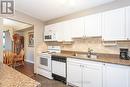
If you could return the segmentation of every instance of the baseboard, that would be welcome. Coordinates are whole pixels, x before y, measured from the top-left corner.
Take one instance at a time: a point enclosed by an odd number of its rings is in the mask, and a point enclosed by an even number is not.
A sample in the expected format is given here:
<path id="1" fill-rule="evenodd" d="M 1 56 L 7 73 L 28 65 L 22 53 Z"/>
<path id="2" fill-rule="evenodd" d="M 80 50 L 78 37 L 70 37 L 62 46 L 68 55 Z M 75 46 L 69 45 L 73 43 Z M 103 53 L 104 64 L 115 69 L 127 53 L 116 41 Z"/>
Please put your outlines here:
<path id="1" fill-rule="evenodd" d="M 25 59 L 26 62 L 33 63 L 34 65 L 34 61 L 26 60 Z"/>

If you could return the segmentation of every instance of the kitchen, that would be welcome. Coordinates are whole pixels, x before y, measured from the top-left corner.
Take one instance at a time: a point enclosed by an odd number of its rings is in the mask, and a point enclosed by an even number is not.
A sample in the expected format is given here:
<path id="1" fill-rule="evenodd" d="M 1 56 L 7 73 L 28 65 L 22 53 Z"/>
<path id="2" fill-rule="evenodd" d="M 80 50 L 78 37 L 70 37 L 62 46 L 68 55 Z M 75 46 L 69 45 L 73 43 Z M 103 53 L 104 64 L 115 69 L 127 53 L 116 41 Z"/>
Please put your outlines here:
<path id="1" fill-rule="evenodd" d="M 83 10 L 80 12 L 74 13 L 74 7 L 66 8 L 71 10 L 72 13 L 60 16 L 50 18 L 49 19 L 50 15 L 46 16 L 46 21 L 43 23 L 31 22 L 35 23 L 34 28 L 34 40 L 35 38 L 34 45 L 35 43 L 34 50 L 34 73 L 50 79 L 51 82 L 53 79 L 65 84 L 66 86 L 83 87 L 130 87 L 130 30 L 130 0 L 107 0 L 104 2 L 101 0 L 99 2 L 94 0 L 92 4 L 91 0 L 89 4 L 93 5 L 95 6 L 89 6 L 87 10 Z M 11 17 L 18 19 L 23 19 L 19 17 Z M 38 19 L 43 18 L 40 14 Z M 59 12 L 63 13 L 62 12 L 59 7 Z M 19 3 L 19 8 L 22 7 Z M 98 3 L 100 4 L 94 4 L 94 2 Z M 36 17 L 36 14 L 32 15 Z M 25 1 L 21 2 L 22 4 Z M 34 2 L 31 4 L 34 5 Z M 82 4 L 86 6 L 86 4 Z M 27 11 L 28 9 L 24 10 Z M 25 19 L 28 21 L 30 20 Z M 57 14 L 58 16 L 58 11 Z M 43 86 L 44 87 L 44 83 Z"/>
<path id="2" fill-rule="evenodd" d="M 129 59 L 130 53 L 128 50 L 130 45 L 129 38 L 129 11 L 130 7 L 128 6 L 129 7 L 125 7 L 107 11 L 86 16 L 82 17 L 51 24 L 45 26 L 44 36 L 44 40 L 48 46 L 52 46 L 52 50 L 50 52 L 50 47 L 48 47 L 48 51 L 51 56 L 49 61 L 53 60 L 50 66 L 52 65 L 52 70 L 51 75 L 53 79 L 59 80 L 72 86 L 85 87 L 116 87 L 114 86 L 123 87 L 129 87 L 130 82 L 129 84 L 130 79 L 128 78 L 130 74 L 129 66 L 130 62 Z M 42 53 L 43 55 L 47 55 L 46 53 Z M 41 59 L 46 57 L 40 57 Z M 122 56 L 124 55 L 125 57 Z M 41 74 L 40 70 L 39 71 Z"/>

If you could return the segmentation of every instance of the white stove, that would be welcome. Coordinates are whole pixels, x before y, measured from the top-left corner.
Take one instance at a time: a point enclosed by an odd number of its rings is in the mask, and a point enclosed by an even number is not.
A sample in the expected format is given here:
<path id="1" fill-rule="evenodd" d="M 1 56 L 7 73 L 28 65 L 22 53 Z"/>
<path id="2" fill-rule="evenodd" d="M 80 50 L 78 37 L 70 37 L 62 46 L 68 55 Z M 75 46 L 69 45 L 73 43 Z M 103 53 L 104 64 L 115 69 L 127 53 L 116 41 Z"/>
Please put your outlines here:
<path id="1" fill-rule="evenodd" d="M 60 46 L 48 46 L 48 52 L 51 53 L 60 53 L 61 51 L 61 50 Z"/>
<path id="2" fill-rule="evenodd" d="M 48 46 L 48 51 L 47 52 L 43 52 L 39 54 L 38 67 L 38 74 L 39 74 L 46 77 L 47 78 L 52 79 L 52 72 L 51 61 L 52 63 L 51 58 L 51 54 L 54 53 L 60 53 L 61 51 L 60 46 Z"/>

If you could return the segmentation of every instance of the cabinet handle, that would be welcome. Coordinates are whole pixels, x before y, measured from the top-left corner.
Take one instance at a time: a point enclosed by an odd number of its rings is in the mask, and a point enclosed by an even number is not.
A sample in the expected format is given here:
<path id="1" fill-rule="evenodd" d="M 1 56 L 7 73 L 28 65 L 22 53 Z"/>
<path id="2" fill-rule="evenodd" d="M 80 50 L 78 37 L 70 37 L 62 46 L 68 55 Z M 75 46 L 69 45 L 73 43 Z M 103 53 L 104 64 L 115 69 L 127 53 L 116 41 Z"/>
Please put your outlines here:
<path id="1" fill-rule="evenodd" d="M 84 65 L 80 65 L 80 67 L 86 67 Z"/>
<path id="2" fill-rule="evenodd" d="M 82 67 L 82 65 L 79 66 Z"/>

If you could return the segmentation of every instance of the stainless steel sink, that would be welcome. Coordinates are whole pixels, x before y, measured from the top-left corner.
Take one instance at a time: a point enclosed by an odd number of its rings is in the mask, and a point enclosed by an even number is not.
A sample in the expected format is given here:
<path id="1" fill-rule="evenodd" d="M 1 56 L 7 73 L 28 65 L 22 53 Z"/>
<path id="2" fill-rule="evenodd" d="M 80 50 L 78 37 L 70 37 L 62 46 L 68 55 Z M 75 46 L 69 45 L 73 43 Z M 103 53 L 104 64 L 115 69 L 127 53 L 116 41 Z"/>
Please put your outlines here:
<path id="1" fill-rule="evenodd" d="M 80 57 L 92 59 L 97 59 L 97 55 L 91 55 L 91 57 L 88 57 L 87 54 L 82 54 L 76 53 L 75 55 L 76 57 Z"/>

